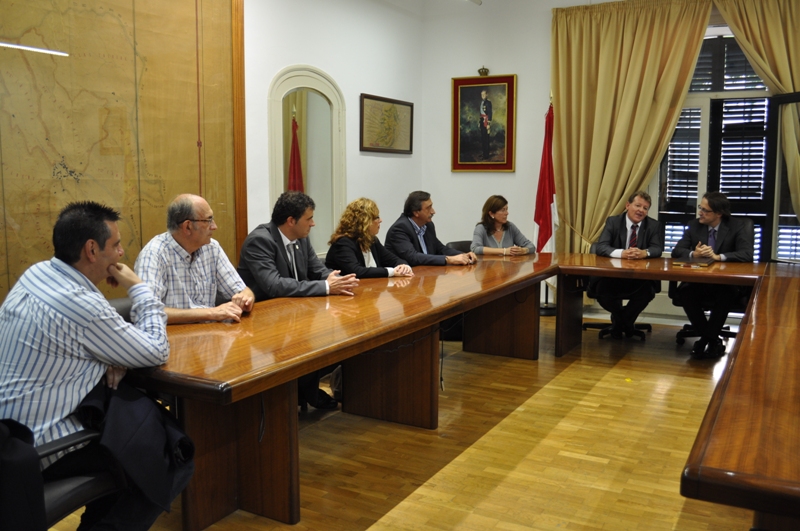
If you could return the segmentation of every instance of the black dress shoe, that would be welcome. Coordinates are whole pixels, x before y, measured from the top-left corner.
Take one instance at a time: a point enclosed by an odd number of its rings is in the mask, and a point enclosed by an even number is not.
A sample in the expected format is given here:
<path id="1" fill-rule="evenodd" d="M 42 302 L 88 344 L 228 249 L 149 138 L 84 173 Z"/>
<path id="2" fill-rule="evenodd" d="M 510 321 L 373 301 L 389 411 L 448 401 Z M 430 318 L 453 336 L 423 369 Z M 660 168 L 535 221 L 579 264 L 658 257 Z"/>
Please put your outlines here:
<path id="1" fill-rule="evenodd" d="M 326 410 L 330 410 L 337 409 L 338 405 L 337 399 L 336 400 L 321 389 L 319 389 L 316 398 L 316 402 L 310 404 L 317 409 Z"/>
<path id="2" fill-rule="evenodd" d="M 708 342 L 706 338 L 701 338 L 695 342 L 692 349 L 690 354 L 693 358 L 700 359 L 706 349 Z"/>
<path id="3" fill-rule="evenodd" d="M 625 336 L 628 338 L 636 337 L 645 342 L 646 336 L 645 332 L 638 330 L 633 327 L 625 328 Z"/>
<path id="4" fill-rule="evenodd" d="M 708 342 L 708 346 L 703 351 L 696 355 L 693 349 L 692 356 L 695 359 L 717 359 L 721 357 L 725 354 L 725 346 L 721 339 L 717 338 L 716 340 L 712 340 Z"/>

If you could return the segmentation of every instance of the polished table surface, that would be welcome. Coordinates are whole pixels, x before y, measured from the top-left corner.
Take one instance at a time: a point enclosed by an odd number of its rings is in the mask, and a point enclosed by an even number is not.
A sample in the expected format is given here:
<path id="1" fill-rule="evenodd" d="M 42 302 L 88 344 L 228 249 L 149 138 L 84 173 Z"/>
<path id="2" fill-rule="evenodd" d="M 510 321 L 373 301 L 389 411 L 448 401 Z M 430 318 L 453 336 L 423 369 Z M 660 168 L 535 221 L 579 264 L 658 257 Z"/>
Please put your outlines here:
<path id="1" fill-rule="evenodd" d="M 757 512 L 756 520 L 765 529 L 797 529 L 800 515 L 800 381 L 800 338 L 797 327 L 800 316 L 800 265 L 769 264 L 760 280 L 733 350 L 727 360 L 726 369 L 716 388 L 681 478 L 681 493 L 689 497 L 752 509 Z M 793 518 L 774 523 L 761 513 Z"/>
<path id="2" fill-rule="evenodd" d="M 362 279 L 353 296 L 341 296 L 275 299 L 256 303 L 253 311 L 244 315 L 240 323 L 214 323 L 170 325 L 168 331 L 171 349 L 169 361 L 162 366 L 136 372 L 147 377 L 137 382 L 145 387 L 178 395 L 223 404 L 229 404 L 378 346 L 405 335 L 411 330 L 438 322 L 529 286 L 558 273 L 552 255 L 540 254 L 517 257 L 485 257 L 472 266 L 414 267 L 415 277 Z"/>
<path id="3" fill-rule="evenodd" d="M 444 319 L 514 297 L 541 282 L 554 274 L 559 276 L 556 355 L 562 355 L 581 343 L 582 280 L 591 275 L 630 278 L 755 285 L 754 295 L 723 376 L 713 396 L 681 480 L 681 491 L 686 496 L 754 509 L 766 513 L 800 515 L 800 460 L 796 458 L 800 425 L 800 410 L 796 326 L 800 311 L 800 266 L 771 264 L 716 263 L 706 268 L 677 267 L 667 258 L 632 261 L 577 254 L 543 254 L 521 257 L 483 257 L 475 266 L 417 267 L 415 278 L 363 279 L 354 296 L 272 300 L 260 303 L 238 323 L 215 323 L 169 326 L 171 356 L 167 365 L 135 373 L 140 385 L 203 403 L 227 405 L 244 401 L 270 389 L 281 390 L 299 376 L 409 336 Z M 279 418 L 279 423 L 292 420 L 296 396 L 282 390 L 281 399 L 289 398 L 290 413 Z"/>
<path id="4" fill-rule="evenodd" d="M 343 412 L 430 429 L 438 427 L 439 356 L 437 347 L 440 321 L 465 313 L 464 343 L 471 351 L 538 359 L 539 287 L 542 280 L 558 272 L 552 256 L 543 254 L 518 257 L 488 257 L 471 266 L 417 267 L 413 278 L 363 279 L 350 297 L 284 298 L 261 302 L 238 323 L 210 323 L 168 326 L 171 354 L 165 366 L 131 372 L 129 376 L 137 386 L 178 396 L 178 414 L 184 428 L 195 443 L 196 473 L 182 495 L 184 531 L 202 530 L 238 508 L 291 524 L 300 520 L 298 416 L 296 377 L 339 362 L 343 368 Z"/>

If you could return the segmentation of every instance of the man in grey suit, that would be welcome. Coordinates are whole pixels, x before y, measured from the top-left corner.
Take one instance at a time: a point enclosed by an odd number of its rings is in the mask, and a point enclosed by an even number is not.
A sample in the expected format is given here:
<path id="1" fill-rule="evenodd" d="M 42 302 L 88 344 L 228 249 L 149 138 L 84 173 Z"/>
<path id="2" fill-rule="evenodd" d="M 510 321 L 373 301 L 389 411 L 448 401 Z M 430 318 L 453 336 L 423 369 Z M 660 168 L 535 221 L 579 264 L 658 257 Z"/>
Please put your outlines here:
<path id="1" fill-rule="evenodd" d="M 647 216 L 651 203 L 650 195 L 643 191 L 637 191 L 631 195 L 622 214 L 609 217 L 599 239 L 595 245 L 595 253 L 600 256 L 635 260 L 660 257 L 663 251 L 663 246 L 660 227 L 657 221 Z M 622 338 L 623 333 L 628 337 L 636 335 L 643 337 L 643 332 L 637 333 L 634 325 L 638 316 L 660 290 L 660 282 L 656 281 L 593 277 L 590 281 L 588 293 L 590 297 L 596 298 L 599 304 L 611 314 L 612 320 L 611 335 L 616 339 Z M 626 306 L 621 305 L 624 299 L 629 300 Z"/>
<path id="2" fill-rule="evenodd" d="M 331 271 L 322 264 L 308 239 L 311 228 L 315 226 L 313 219 L 315 203 L 309 196 L 300 192 L 291 191 L 281 194 L 274 207 L 270 223 L 260 225 L 247 236 L 241 250 L 238 271 L 245 283 L 254 293 L 257 301 L 280 297 L 296 297 L 338 295 L 353 295 L 353 289 L 360 283 L 354 274 L 340 276 L 338 270 Z M 330 367 L 298 378 L 298 385 L 300 405 L 305 407 L 306 401 L 318 409 L 334 409 L 338 406 L 336 400 L 319 388 L 319 378 L 334 368 Z"/>
<path id="3" fill-rule="evenodd" d="M 719 192 L 707 192 L 700 202 L 698 218 L 692 221 L 671 253 L 673 258 L 709 257 L 715 261 L 752 262 L 754 254 L 754 231 L 752 221 L 731 217 L 730 203 L 726 196 Z M 690 355 L 697 359 L 721 357 L 725 352 L 725 348 L 719 335 L 730 311 L 744 295 L 740 287 L 714 284 L 681 283 L 675 295 L 682 305 L 694 329 L 700 333 L 701 337 L 694 345 Z M 710 308 L 710 318 L 705 317 L 704 308 Z"/>
<path id="4" fill-rule="evenodd" d="M 245 283 L 254 293 L 257 301 L 279 297 L 294 297 L 340 295 L 353 295 L 352 289 L 359 284 L 354 274 L 340 276 L 338 271 L 332 271 L 326 268 L 317 256 L 308 239 L 309 232 L 315 225 L 313 219 L 315 202 L 304 193 L 291 191 L 282 193 L 274 207 L 270 223 L 258 225 L 245 239 L 241 251 L 238 271 Z"/>

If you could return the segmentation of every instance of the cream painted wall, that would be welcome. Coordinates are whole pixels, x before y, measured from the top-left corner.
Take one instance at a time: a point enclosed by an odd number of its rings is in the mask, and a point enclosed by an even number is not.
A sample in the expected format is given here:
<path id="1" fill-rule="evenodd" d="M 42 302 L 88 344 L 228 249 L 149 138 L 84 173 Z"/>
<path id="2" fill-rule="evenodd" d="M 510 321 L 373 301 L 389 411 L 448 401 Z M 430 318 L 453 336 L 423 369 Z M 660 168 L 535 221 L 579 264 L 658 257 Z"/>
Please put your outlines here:
<path id="1" fill-rule="evenodd" d="M 407 193 L 420 188 L 432 192 L 437 214 L 435 220 L 441 241 L 470 238 L 485 198 L 494 193 L 504 194 L 510 201 L 511 218 L 529 238 L 534 239 L 533 212 L 543 140 L 544 116 L 549 103 L 550 27 L 552 8 L 585 3 L 565 0 L 484 0 L 481 6 L 462 0 L 245 0 L 246 100 L 249 227 L 265 221 L 274 199 L 269 197 L 267 138 L 267 90 L 275 74 L 291 64 L 307 64 L 319 68 L 335 79 L 346 101 L 347 200 L 367 195 L 377 201 L 385 221 L 382 234 L 400 213 Z M 474 76 L 483 64 L 494 74 L 518 74 L 516 171 L 512 173 L 450 173 L 451 77 Z M 413 155 L 396 155 L 359 152 L 358 147 L 359 96 L 361 92 L 414 102 Z"/>

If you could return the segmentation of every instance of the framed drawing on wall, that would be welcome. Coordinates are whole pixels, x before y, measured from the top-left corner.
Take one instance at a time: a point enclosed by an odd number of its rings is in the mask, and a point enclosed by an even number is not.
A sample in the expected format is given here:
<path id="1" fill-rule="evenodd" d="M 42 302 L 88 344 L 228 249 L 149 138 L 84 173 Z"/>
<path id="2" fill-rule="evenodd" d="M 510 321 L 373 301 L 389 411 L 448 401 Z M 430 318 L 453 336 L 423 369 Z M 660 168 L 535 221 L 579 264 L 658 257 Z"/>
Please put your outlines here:
<path id="1" fill-rule="evenodd" d="M 484 76 L 452 79 L 452 146 L 451 171 L 514 171 L 515 165 L 516 75 L 502 75 L 498 76 Z"/>
<path id="2" fill-rule="evenodd" d="M 367 151 L 406 154 L 412 154 L 413 126 L 413 103 L 365 94 L 361 94 L 360 103 L 360 151 Z"/>

